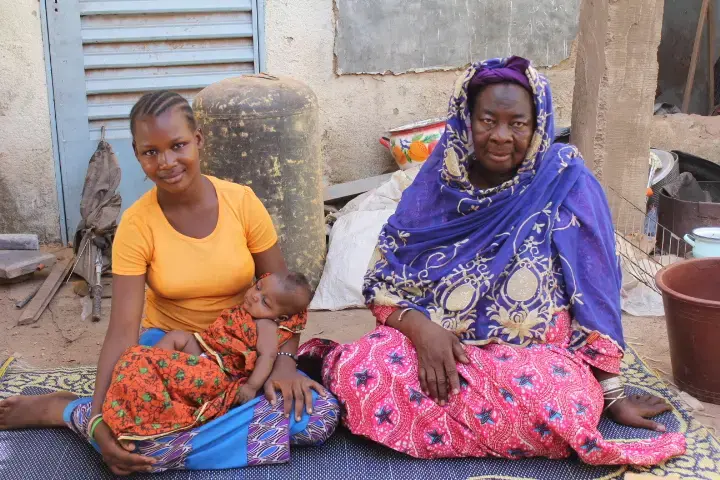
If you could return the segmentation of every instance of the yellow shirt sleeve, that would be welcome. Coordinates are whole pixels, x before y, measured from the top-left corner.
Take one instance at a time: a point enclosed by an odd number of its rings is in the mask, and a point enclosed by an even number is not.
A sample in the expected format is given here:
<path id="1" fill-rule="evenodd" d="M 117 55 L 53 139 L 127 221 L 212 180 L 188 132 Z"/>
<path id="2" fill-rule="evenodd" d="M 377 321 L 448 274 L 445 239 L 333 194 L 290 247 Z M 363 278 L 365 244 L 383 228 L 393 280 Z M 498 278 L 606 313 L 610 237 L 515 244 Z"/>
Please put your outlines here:
<path id="1" fill-rule="evenodd" d="M 248 250 L 252 253 L 261 253 L 268 250 L 276 244 L 278 238 L 269 213 L 260 200 L 250 188 L 247 188 L 247 194 L 242 205 L 242 219 L 245 230 Z"/>
<path id="2" fill-rule="evenodd" d="M 146 274 L 150 262 L 152 249 L 151 232 L 147 226 L 143 226 L 136 216 L 122 219 L 118 227 L 113 244 L 112 259 L 112 269 L 114 274 L 133 276 Z"/>

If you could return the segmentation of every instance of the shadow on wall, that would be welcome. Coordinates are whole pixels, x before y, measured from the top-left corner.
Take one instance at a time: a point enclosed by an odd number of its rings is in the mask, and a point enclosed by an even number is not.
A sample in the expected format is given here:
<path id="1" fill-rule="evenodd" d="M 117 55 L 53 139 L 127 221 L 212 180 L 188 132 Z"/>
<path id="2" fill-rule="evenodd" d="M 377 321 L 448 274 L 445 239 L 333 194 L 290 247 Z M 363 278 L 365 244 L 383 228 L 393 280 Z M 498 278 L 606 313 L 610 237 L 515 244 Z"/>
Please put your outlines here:
<path id="1" fill-rule="evenodd" d="M 24 224 L 23 217 L 20 213 L 16 200 L 17 196 L 13 194 L 7 180 L 0 174 L 0 233 L 23 233 Z M 0 152 L 0 165 L 3 165 L 3 154 Z"/>

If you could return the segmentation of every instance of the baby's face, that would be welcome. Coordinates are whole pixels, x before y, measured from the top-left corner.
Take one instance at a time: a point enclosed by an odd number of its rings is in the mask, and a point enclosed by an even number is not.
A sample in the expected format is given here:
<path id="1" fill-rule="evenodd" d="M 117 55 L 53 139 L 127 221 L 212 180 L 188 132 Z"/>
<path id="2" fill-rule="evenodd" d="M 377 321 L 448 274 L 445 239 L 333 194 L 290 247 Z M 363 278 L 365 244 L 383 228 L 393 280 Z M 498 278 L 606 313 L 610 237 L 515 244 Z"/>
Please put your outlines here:
<path id="1" fill-rule="evenodd" d="M 291 312 L 292 300 L 288 298 L 291 294 L 285 291 L 283 283 L 278 276 L 273 274 L 261 279 L 252 287 L 246 292 L 243 305 L 246 311 L 254 318 L 262 318 L 274 320 L 284 315 L 290 315 L 297 312 Z"/>

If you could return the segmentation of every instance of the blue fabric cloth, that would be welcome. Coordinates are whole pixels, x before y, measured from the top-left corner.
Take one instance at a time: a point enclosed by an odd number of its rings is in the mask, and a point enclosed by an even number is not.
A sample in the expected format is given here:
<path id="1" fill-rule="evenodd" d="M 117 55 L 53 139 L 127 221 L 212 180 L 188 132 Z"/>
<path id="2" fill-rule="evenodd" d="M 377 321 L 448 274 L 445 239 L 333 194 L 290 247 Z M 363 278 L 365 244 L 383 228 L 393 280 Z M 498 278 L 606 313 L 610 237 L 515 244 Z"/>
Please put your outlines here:
<path id="1" fill-rule="evenodd" d="M 297 421 L 292 414 L 288 420 L 282 413 L 283 403 L 281 397 L 276 406 L 272 406 L 261 393 L 254 399 L 231 410 L 226 414 L 191 430 L 175 433 L 153 440 L 135 442 L 138 453 L 158 458 L 157 470 L 175 469 L 208 470 L 238 468 L 253 465 L 284 463 L 290 460 L 290 444 L 320 445 L 332 434 L 339 420 L 339 406 L 335 397 L 323 398 L 313 391 L 313 415 L 303 411 L 301 420 Z M 97 443 L 87 437 L 87 427 L 92 407 L 92 397 L 82 397 L 70 403 L 64 410 L 64 420 L 68 426 L 88 440 L 95 449 L 99 451 Z M 146 346 L 153 346 L 166 334 L 163 330 L 154 328 L 144 331 L 138 342 Z"/>
<path id="2" fill-rule="evenodd" d="M 139 345 L 148 346 L 153 346 L 156 344 L 165 336 L 166 332 L 160 329 L 156 328 L 151 328 L 144 331 L 140 336 L 138 341 Z"/>
<path id="3" fill-rule="evenodd" d="M 535 102 L 536 129 L 527 155 L 513 179 L 495 188 L 480 190 L 471 184 L 467 173 L 474 154 L 467 92 L 470 83 L 482 69 L 504 69 L 507 60 L 495 59 L 473 65 L 459 79 L 450 103 L 446 129 L 439 144 L 403 196 L 396 211 L 381 232 L 377 249 L 365 281 L 364 292 L 368 304 L 416 308 L 469 344 L 500 342 L 519 345 L 545 342 L 545 333 L 558 311 L 569 309 L 573 318 L 573 349 L 583 346 L 591 332 L 597 332 L 623 347 L 620 302 L 621 274 L 615 250 L 613 223 L 603 190 L 584 163 L 577 149 L 571 145 L 553 144 L 554 128 L 551 91 L 546 78 L 529 65 L 526 73 Z"/>

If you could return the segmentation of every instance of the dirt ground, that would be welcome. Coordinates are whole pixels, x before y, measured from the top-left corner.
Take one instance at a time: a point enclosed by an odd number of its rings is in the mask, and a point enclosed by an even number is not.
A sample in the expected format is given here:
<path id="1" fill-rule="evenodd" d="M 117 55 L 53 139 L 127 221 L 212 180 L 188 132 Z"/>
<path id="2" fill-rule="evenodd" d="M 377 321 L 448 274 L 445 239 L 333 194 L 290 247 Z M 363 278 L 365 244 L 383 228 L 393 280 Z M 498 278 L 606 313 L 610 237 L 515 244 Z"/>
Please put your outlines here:
<path id="1" fill-rule="evenodd" d="M 107 327 L 110 312 L 111 298 L 104 298 L 102 304 L 102 320 L 96 323 L 89 320 L 82 321 L 82 298 L 73 293 L 73 284 L 77 277 L 73 277 L 69 283 L 63 285 L 37 323 L 27 326 L 16 326 L 21 310 L 15 309 L 15 303 L 27 296 L 43 281 L 48 272 L 36 273 L 34 279 L 15 284 L 0 285 L 0 365 L 10 354 L 28 366 L 43 367 L 92 365 L 96 363 Z M 320 336 L 342 342 L 353 341 L 372 329 L 374 321 L 367 309 L 342 312 L 312 312 L 302 340 Z M 60 258 L 65 254 L 71 254 L 69 250 L 55 253 Z"/>
<path id="2" fill-rule="evenodd" d="M 103 299 L 102 320 L 96 323 L 81 318 L 82 310 L 81 298 L 73 292 L 72 282 L 63 285 L 37 323 L 29 326 L 15 326 L 21 311 L 15 308 L 15 303 L 24 298 L 41 282 L 46 274 L 40 273 L 32 280 L 16 284 L 0 285 L 0 363 L 11 354 L 26 366 L 47 367 L 92 365 L 96 363 L 108 322 L 111 299 Z M 659 375 L 671 383 L 672 377 L 667 334 L 664 317 L 637 317 L 625 316 L 623 320 L 626 340 Z M 373 328 L 374 321 L 368 310 L 351 310 L 340 312 L 311 312 L 303 340 L 315 337 L 329 338 L 341 342 L 347 342 L 358 338 Z M 697 419 L 715 432 L 720 432 L 720 406 L 704 403 L 704 410 L 695 412 Z"/>

